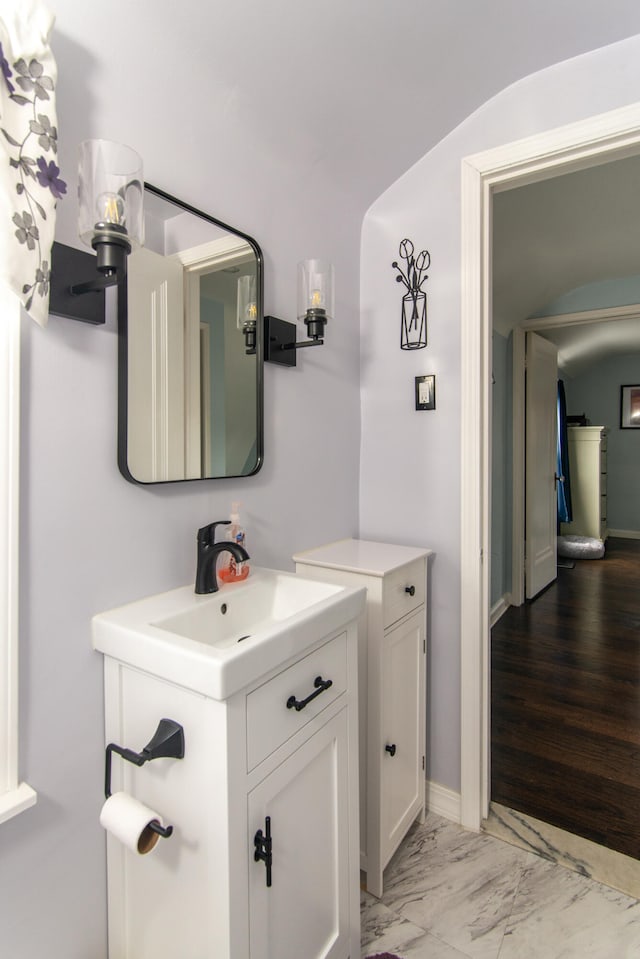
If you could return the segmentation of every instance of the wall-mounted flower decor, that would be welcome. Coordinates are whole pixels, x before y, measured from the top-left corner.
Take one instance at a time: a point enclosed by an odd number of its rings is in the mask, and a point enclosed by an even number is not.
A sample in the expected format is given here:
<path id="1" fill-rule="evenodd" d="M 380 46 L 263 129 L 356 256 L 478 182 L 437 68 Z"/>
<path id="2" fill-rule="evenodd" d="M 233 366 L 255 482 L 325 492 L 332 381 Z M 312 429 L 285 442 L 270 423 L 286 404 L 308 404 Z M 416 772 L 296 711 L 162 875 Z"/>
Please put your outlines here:
<path id="1" fill-rule="evenodd" d="M 48 20 L 51 29 L 52 19 L 36 0 L 31 0 L 23 6 L 24 21 L 22 30 L 14 30 L 15 20 L 0 18 L 0 159 L 3 154 L 7 161 L 0 166 L 0 208 L 1 234 L 0 253 L 0 279 L 5 280 L 18 296 L 27 312 L 42 326 L 47 322 L 50 275 L 50 252 L 54 236 L 56 202 L 66 193 L 67 185 L 61 178 L 57 162 L 57 134 L 54 90 L 57 72 L 53 56 L 40 28 Z"/>
<path id="2" fill-rule="evenodd" d="M 404 268 L 395 260 L 391 266 L 398 271 L 396 281 L 405 285 L 407 291 L 402 298 L 401 333 L 401 350 L 411 350 L 425 348 L 427 344 L 427 297 L 422 287 L 428 278 L 427 270 L 429 269 L 431 260 L 429 252 L 425 249 L 414 258 L 414 246 L 410 239 L 403 239 L 399 246 L 399 252 L 405 263 Z"/>

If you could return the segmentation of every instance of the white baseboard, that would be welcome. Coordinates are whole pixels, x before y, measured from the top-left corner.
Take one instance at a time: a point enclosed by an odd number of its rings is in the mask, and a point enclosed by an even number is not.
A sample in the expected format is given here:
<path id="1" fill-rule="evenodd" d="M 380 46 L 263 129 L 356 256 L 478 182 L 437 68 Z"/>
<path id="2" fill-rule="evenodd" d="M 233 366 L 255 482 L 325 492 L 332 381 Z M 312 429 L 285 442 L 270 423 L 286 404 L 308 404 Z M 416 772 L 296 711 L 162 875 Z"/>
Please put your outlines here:
<path id="1" fill-rule="evenodd" d="M 640 531 L 636 530 L 620 530 L 608 528 L 607 532 L 610 537 L 624 538 L 633 539 L 640 539 Z"/>
<path id="2" fill-rule="evenodd" d="M 460 823 L 460 809 L 461 805 L 460 794 L 438 783 L 428 780 L 426 782 L 426 806 L 427 810 L 435 813 L 455 823 Z"/>
<path id="3" fill-rule="evenodd" d="M 506 594 L 496 601 L 496 602 L 492 607 L 490 613 L 490 626 L 493 627 L 499 620 L 509 607 L 511 604 L 510 600 L 511 598 L 509 594 Z"/>

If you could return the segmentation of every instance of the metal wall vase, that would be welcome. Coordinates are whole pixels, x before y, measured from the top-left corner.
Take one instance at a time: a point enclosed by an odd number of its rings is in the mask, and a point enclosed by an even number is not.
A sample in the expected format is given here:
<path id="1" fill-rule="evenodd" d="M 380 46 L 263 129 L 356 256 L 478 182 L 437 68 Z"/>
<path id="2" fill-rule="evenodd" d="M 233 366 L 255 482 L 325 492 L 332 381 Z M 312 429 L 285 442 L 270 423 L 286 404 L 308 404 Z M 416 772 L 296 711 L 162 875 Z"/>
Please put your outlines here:
<path id="1" fill-rule="evenodd" d="M 404 270 L 396 260 L 391 265 L 397 272 L 396 281 L 405 285 L 407 291 L 402 298 L 401 337 L 401 349 L 406 350 L 421 349 L 427 347 L 427 297 L 422 288 L 428 277 L 427 270 L 430 265 L 430 254 L 425 250 L 421 251 L 418 256 L 414 257 L 414 244 L 408 239 L 404 239 L 399 246 L 400 255 L 405 261 Z"/>
<path id="2" fill-rule="evenodd" d="M 406 350 L 413 350 L 427 347 L 427 327 L 426 292 L 410 292 L 403 295 L 402 306 L 401 349 Z"/>

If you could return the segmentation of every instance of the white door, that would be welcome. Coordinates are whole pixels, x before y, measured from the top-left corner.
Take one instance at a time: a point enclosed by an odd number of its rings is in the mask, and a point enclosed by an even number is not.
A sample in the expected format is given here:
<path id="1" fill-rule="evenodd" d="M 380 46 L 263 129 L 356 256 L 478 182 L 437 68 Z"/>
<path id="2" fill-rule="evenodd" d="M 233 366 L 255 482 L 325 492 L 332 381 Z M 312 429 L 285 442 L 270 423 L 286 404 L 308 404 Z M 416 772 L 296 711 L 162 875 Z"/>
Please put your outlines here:
<path id="1" fill-rule="evenodd" d="M 348 739 L 346 710 L 342 710 L 250 792 L 248 803 L 248 853 L 250 857 L 249 912 L 251 959 L 342 959 L 349 954 L 350 876 L 348 802 Z M 264 861 L 254 861 L 254 838 L 258 829 L 265 833 L 267 815 L 270 821 L 272 848 L 271 887 L 266 886 L 267 870 Z"/>
<path id="2" fill-rule="evenodd" d="M 381 748 L 383 753 L 381 776 L 381 864 L 386 864 L 406 833 L 408 827 L 424 804 L 425 773 L 423 764 L 424 746 L 425 654 L 424 613 L 417 613 L 384 636 L 383 671 L 382 734 L 384 738 Z M 374 878 L 367 875 L 367 888 Z"/>
<path id="3" fill-rule="evenodd" d="M 178 261 L 142 247 L 130 256 L 128 283 L 128 464 L 133 477 L 143 482 L 185 479 L 184 331 L 183 266 Z"/>
<path id="4" fill-rule="evenodd" d="M 557 577 L 557 500 L 555 483 L 557 447 L 557 346 L 535 333 L 529 332 L 527 336 L 526 365 L 525 518 L 525 592 L 528 599 L 532 598 Z"/>

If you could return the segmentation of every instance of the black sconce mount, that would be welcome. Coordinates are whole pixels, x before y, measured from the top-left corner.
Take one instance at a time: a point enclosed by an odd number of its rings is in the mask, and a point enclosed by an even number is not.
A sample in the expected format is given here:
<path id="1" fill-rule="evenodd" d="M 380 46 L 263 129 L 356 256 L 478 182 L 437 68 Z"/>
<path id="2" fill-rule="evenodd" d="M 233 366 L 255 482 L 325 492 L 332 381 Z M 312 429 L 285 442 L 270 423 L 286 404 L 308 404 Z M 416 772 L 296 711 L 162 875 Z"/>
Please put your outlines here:
<path id="1" fill-rule="evenodd" d="M 327 320 L 325 310 L 309 310 L 304 320 L 310 339 L 301 341 L 296 340 L 297 327 L 295 323 L 287 321 L 271 316 L 264 316 L 264 357 L 265 361 L 291 366 L 297 366 L 296 351 L 302 348 L 323 345 L 324 341 L 324 329 Z"/>
<path id="2" fill-rule="evenodd" d="M 50 288 L 50 313 L 95 325 L 105 324 L 105 288 L 125 284 L 127 256 L 130 250 L 129 242 L 111 238 L 98 244 L 98 237 L 93 244 L 98 256 L 57 242 L 53 243 Z M 77 283 L 71 280 L 83 277 L 88 278 Z"/>

